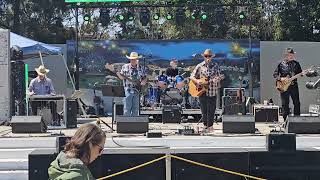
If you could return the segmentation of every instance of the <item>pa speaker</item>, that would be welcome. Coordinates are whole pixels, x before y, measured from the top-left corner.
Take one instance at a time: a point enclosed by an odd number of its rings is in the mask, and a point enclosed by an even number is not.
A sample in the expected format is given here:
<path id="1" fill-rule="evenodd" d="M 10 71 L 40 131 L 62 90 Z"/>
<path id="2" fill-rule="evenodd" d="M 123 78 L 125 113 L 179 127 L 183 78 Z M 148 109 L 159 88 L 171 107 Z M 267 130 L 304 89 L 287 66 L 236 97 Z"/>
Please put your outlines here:
<path id="1" fill-rule="evenodd" d="M 67 116 L 66 127 L 69 128 L 76 128 L 77 126 L 77 108 L 78 104 L 77 100 L 71 99 L 67 99 L 66 103 L 67 109 Z"/>
<path id="2" fill-rule="evenodd" d="M 296 135 L 292 133 L 271 133 L 266 136 L 266 147 L 268 151 L 296 151 Z"/>
<path id="3" fill-rule="evenodd" d="M 39 149 L 31 152 L 28 156 L 28 170 L 29 178 L 27 178 L 31 180 L 40 179 L 49 179 L 48 170 L 49 167 L 51 162 L 54 161 L 57 155 L 55 151 L 55 149 Z"/>
<path id="4" fill-rule="evenodd" d="M 253 116 L 249 115 L 224 115 L 222 116 L 223 126 L 223 133 L 255 133 L 255 121 Z"/>
<path id="5" fill-rule="evenodd" d="M 42 116 L 13 116 L 11 120 L 12 132 L 13 133 L 42 133 L 47 131 L 47 127 L 43 120 Z"/>
<path id="6" fill-rule="evenodd" d="M 320 117 L 318 116 L 289 116 L 288 119 L 285 130 L 285 132 L 289 133 L 304 134 L 316 134 L 320 133 Z"/>
<path id="7" fill-rule="evenodd" d="M 146 133 L 148 130 L 148 125 L 149 121 L 148 116 L 117 116 L 116 122 L 117 126 L 117 133 Z"/>

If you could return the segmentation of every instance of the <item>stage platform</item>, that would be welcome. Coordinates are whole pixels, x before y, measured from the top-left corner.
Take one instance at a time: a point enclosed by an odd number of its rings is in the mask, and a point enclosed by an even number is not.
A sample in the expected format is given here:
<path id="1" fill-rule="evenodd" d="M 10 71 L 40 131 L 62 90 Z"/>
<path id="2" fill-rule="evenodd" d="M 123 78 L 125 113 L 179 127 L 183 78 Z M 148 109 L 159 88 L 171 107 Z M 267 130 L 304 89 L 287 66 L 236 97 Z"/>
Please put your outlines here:
<path id="1" fill-rule="evenodd" d="M 245 159 L 247 159 L 241 155 L 248 156 L 247 152 L 255 152 L 259 151 L 266 152 L 265 146 L 266 142 L 266 135 L 276 127 L 279 131 L 279 124 L 269 123 L 256 123 L 257 132 L 253 134 L 228 134 L 222 133 L 222 123 L 214 123 L 214 133 L 207 133 L 193 136 L 177 135 L 178 130 L 187 126 L 202 129 L 202 124 L 192 123 L 188 123 L 173 124 L 149 123 L 149 132 L 163 132 L 163 138 L 148 138 L 142 134 L 119 134 L 111 131 L 108 127 L 101 123 L 101 128 L 106 132 L 107 136 L 103 157 L 109 162 L 110 158 L 116 161 L 120 158 L 128 159 L 132 166 L 167 154 L 176 154 L 188 158 L 198 159 L 203 153 L 203 157 L 217 156 L 218 159 L 225 158 L 228 153 L 235 153 Z M 30 171 L 30 165 L 34 167 L 36 164 L 30 164 L 29 157 L 30 153 L 36 150 L 43 150 L 52 153 L 56 153 L 56 137 L 61 135 L 72 136 L 77 129 L 58 129 L 50 130 L 46 133 L 34 134 L 12 134 L 11 127 L 5 126 L 0 126 L 0 179 L 13 179 L 17 180 L 28 179 L 28 171 Z M 304 134 L 302 135 L 297 135 L 297 149 L 300 150 L 312 149 L 313 152 L 318 152 L 320 148 L 320 134 Z M 122 170 L 127 162 L 122 161 L 117 168 L 113 166 L 109 168 L 113 170 L 110 173 Z M 78 119 L 79 125 L 86 123 L 96 123 L 96 119 Z M 111 126 L 111 118 L 101 118 Z M 234 163 L 232 162 L 226 166 L 227 168 Z M 187 168 L 190 165 L 183 165 Z M 165 168 L 161 164 L 161 169 Z M 43 172 L 47 171 L 44 167 Z M 99 177 L 103 174 L 98 173 Z M 175 164 L 177 161 L 171 161 Z M 115 130 L 117 125 L 114 125 Z M 176 174 L 177 172 L 173 169 Z"/>

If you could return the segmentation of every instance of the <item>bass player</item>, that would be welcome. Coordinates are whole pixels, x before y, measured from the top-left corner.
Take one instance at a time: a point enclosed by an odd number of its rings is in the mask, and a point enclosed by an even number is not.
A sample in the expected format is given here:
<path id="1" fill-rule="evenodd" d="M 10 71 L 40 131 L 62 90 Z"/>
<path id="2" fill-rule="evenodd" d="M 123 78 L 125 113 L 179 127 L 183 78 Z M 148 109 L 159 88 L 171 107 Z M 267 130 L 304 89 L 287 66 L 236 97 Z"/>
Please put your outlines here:
<path id="1" fill-rule="evenodd" d="M 283 61 L 279 63 L 274 72 L 273 77 L 280 81 L 285 81 L 289 78 L 297 74 L 302 73 L 302 70 L 300 65 L 298 61 L 296 61 L 294 49 L 290 47 L 286 49 L 284 55 L 284 59 Z M 280 92 L 282 105 L 282 112 L 284 120 L 286 120 L 286 119 L 289 114 L 289 97 L 291 96 L 293 102 L 294 108 L 294 115 L 300 116 L 300 106 L 299 93 L 299 89 L 297 81 L 297 79 L 294 79 L 291 83 L 287 90 L 283 92 Z"/>
<path id="2" fill-rule="evenodd" d="M 224 77 L 220 72 L 220 68 L 218 64 L 211 61 L 214 56 L 214 54 L 210 49 L 206 49 L 202 55 L 204 59 L 204 61 L 198 64 L 195 68 L 191 74 L 190 79 L 195 85 L 199 87 L 200 86 L 206 87 L 206 91 L 202 94 L 199 97 L 201 113 L 202 113 L 202 120 L 205 128 L 207 132 L 212 132 L 213 130 L 213 120 L 215 115 L 216 103 L 216 99 L 218 91 L 220 87 L 220 81 L 225 78 Z M 202 79 L 206 79 L 203 82 Z"/>

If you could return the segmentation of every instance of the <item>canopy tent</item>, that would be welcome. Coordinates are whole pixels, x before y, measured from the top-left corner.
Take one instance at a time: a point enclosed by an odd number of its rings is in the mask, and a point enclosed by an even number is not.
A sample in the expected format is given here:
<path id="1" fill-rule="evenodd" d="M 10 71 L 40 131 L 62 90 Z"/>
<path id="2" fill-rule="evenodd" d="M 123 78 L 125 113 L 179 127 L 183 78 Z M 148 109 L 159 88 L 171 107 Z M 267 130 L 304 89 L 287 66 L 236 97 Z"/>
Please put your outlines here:
<path id="1" fill-rule="evenodd" d="M 39 54 L 41 57 L 41 54 L 48 55 L 61 55 L 62 53 L 62 49 L 63 48 L 50 45 L 40 42 L 24 37 L 14 33 L 10 32 L 10 47 L 17 46 L 23 51 L 23 59 L 25 59 L 33 57 L 39 57 Z"/>

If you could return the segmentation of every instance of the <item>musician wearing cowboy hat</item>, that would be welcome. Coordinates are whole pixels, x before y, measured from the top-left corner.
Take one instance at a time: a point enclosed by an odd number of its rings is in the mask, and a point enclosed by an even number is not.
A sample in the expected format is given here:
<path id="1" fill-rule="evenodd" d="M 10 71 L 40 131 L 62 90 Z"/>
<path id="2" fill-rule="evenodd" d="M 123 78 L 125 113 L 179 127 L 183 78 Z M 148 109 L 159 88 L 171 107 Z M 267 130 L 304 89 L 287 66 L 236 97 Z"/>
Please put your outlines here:
<path id="1" fill-rule="evenodd" d="M 143 86 L 146 84 L 147 80 L 144 68 L 139 65 L 139 58 L 141 58 L 141 56 L 136 52 L 131 52 L 129 57 L 126 54 L 126 58 L 130 60 L 130 62 L 126 64 L 123 65 L 121 71 L 117 73 L 117 75 L 123 82 L 124 87 L 125 91 L 124 106 L 124 115 L 127 116 L 137 116 L 139 115 L 140 101 L 140 93 L 138 89 L 138 87 L 142 85 Z M 134 81 L 135 82 L 133 82 L 127 79 L 130 79 Z M 107 66 L 106 64 L 106 68 L 109 69 Z"/>
<path id="2" fill-rule="evenodd" d="M 36 73 L 37 71 L 38 76 L 35 78 L 31 80 L 29 87 L 29 94 L 30 96 L 39 95 L 47 95 L 52 96 L 56 95 L 56 93 L 53 86 L 52 80 L 47 77 L 46 76 L 50 70 L 45 68 L 45 66 L 41 65 L 37 68 L 35 68 Z M 33 115 L 37 115 L 37 109 L 39 108 L 43 108 L 44 106 L 48 106 L 50 107 L 54 122 L 57 119 L 56 106 L 55 102 L 36 101 L 32 101 L 31 103 L 32 113 Z"/>
<path id="3" fill-rule="evenodd" d="M 207 78 L 208 80 L 205 84 L 209 86 L 208 87 L 207 91 L 199 97 L 201 113 L 202 113 L 202 120 L 204 125 L 205 131 L 212 132 L 213 130 L 213 119 L 215 115 L 216 103 L 216 98 L 218 91 L 220 87 L 220 81 L 225 78 L 223 74 L 221 74 L 220 68 L 218 64 L 214 62 L 212 62 L 212 58 L 216 55 L 210 49 L 206 49 L 203 53 L 202 55 L 204 59 L 203 62 L 199 63 L 195 68 L 191 74 L 190 79 L 191 80 L 196 83 L 197 87 L 203 85 L 199 79 L 203 78 Z"/>
<path id="4" fill-rule="evenodd" d="M 284 58 L 277 66 L 273 74 L 274 78 L 278 79 L 279 80 L 284 81 L 289 77 L 291 77 L 302 72 L 302 70 L 299 62 L 297 60 L 296 62 L 295 53 L 296 53 L 293 48 L 289 47 L 287 49 L 286 47 L 284 54 Z M 289 107 L 289 97 L 291 96 L 292 102 L 293 100 L 294 110 L 294 115 L 300 115 L 300 108 L 299 91 L 297 79 L 293 80 L 287 91 L 283 92 L 280 93 L 281 97 L 282 107 L 282 114 L 285 121 L 290 112 Z"/>

